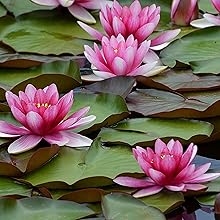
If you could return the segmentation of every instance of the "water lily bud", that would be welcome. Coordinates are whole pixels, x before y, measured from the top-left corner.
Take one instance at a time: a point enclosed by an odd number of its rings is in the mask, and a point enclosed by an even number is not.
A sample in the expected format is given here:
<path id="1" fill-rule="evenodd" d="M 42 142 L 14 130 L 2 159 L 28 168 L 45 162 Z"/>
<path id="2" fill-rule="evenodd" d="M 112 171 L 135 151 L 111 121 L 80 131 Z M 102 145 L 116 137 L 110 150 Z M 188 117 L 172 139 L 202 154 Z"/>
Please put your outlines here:
<path id="1" fill-rule="evenodd" d="M 173 0 L 171 8 L 171 19 L 173 23 L 181 26 L 185 26 L 189 25 L 192 20 L 197 19 L 199 14 L 198 1 L 196 0 Z"/>

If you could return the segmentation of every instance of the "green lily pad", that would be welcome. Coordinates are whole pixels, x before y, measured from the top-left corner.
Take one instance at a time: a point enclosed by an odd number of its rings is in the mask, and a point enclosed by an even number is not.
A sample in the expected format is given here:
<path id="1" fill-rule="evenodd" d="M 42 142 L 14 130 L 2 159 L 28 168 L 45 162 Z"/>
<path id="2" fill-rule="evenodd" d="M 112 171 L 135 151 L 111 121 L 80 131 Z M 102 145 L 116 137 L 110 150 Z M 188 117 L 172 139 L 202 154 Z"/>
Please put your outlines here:
<path id="1" fill-rule="evenodd" d="M 7 13 L 7 11 L 4 6 L 3 7 L 0 3 L 0 17 L 4 17 Z M 0 2 L 1 2 L 1 1 L 0 0 Z"/>
<path id="2" fill-rule="evenodd" d="M 216 71 L 219 66 L 218 58 L 220 58 L 219 49 L 220 51 L 220 42 L 219 38 L 220 28 L 218 27 L 211 27 L 195 31 L 185 36 L 180 39 L 175 41 L 172 43 L 160 53 L 160 55 L 164 64 L 169 66 L 174 67 L 177 61 L 190 65 L 191 61 L 194 66 L 196 65 L 196 69 L 195 73 L 204 73 L 203 71 L 206 69 L 205 73 L 216 73 L 214 74 L 220 73 L 220 71 Z M 205 66 L 211 59 L 212 65 L 209 65 L 208 71 Z"/>
<path id="3" fill-rule="evenodd" d="M 135 119 L 130 119 L 120 122 L 113 128 L 103 128 L 99 135 L 103 142 L 120 143 L 125 143 L 131 145 L 131 146 L 139 144 L 143 145 L 152 144 L 158 138 L 167 138 L 165 139 L 176 138 L 186 140 L 188 140 L 197 142 L 207 138 L 207 136 L 210 136 L 214 128 L 213 124 L 203 121 L 192 120 L 178 119 L 171 119 L 149 118 L 137 118 Z"/>
<path id="4" fill-rule="evenodd" d="M 123 219 L 130 220 L 138 219 L 147 220 L 149 219 L 154 220 L 164 220 L 166 219 L 162 212 L 156 208 L 145 205 L 145 204 L 137 199 L 136 199 L 129 195 L 117 193 L 113 193 L 107 195 L 103 197 L 102 202 L 102 207 L 103 213 L 106 219 L 119 220 L 125 220 Z"/>
<path id="5" fill-rule="evenodd" d="M 177 207 L 183 203 L 185 201 L 183 193 L 179 192 L 172 192 L 164 190 L 164 191 L 161 192 L 154 195 L 141 198 L 140 200 L 146 204 L 147 205 L 155 207 L 159 209 L 164 212 L 169 211 Z"/>
<path id="6" fill-rule="evenodd" d="M 9 220 L 13 219 L 20 220 L 26 219 L 27 220 L 46 220 L 44 219 L 51 220 L 66 220 L 79 219 L 95 214 L 92 210 L 85 205 L 83 205 L 68 201 L 53 200 L 41 197 L 35 197 L 31 198 L 26 198 L 18 200 L 11 199 L 5 198 L 0 199 L 0 209 L 1 215 L 4 220 Z"/>
<path id="7" fill-rule="evenodd" d="M 205 205 L 214 206 L 214 205 L 216 198 L 217 193 L 205 193 L 207 194 L 196 197 L 196 199 L 200 204 Z"/>
<path id="8" fill-rule="evenodd" d="M 5 100 L 5 91 L 10 90 L 16 93 L 21 90 L 23 91 L 29 82 L 37 87 L 42 88 L 52 83 L 56 83 L 60 92 L 66 92 L 79 85 L 81 81 L 80 80 L 79 69 L 76 63 L 72 61 L 54 61 L 56 62 L 46 63 L 34 68 L 22 69 L 18 69 L 12 68 L 8 69 L 0 68 L 0 100 Z"/>
<path id="9" fill-rule="evenodd" d="M 81 133 L 89 133 L 92 131 L 97 130 L 104 126 L 105 125 L 111 125 L 127 117 L 128 116 L 128 112 L 126 104 L 124 100 L 121 96 L 116 96 L 116 95 L 100 93 L 101 94 L 81 93 L 76 93 L 74 96 L 74 100 L 75 100 L 70 112 L 74 112 L 79 109 L 83 107 L 90 106 L 90 110 L 88 114 L 89 115 L 94 115 L 96 116 L 96 120 L 91 123 L 76 130 L 79 131 L 85 130 Z"/>
<path id="10" fill-rule="evenodd" d="M 118 175 L 122 173 L 131 172 L 141 172 L 141 171 L 131 152 L 130 148 L 120 146 L 111 148 L 103 147 L 100 142 L 96 140 L 88 151 L 84 150 L 78 150 L 70 148 L 64 147 L 61 148 L 59 155 L 50 162 L 41 168 L 27 175 L 24 180 L 34 185 L 41 185 L 45 183 L 56 182 L 64 182 L 70 185 L 75 183 L 80 180 L 88 178 L 97 178 L 95 182 L 98 187 L 100 184 L 98 180 L 99 177 L 106 177 L 112 179 Z"/>
<path id="11" fill-rule="evenodd" d="M 84 39 L 91 39 L 91 37 L 80 28 L 73 17 L 70 13 L 63 13 L 57 10 L 52 11 L 45 11 L 35 12 L 19 16 L 19 19 L 16 20 L 7 16 L 0 20 L 0 29 L 2 29 L 0 34 L 0 38 L 2 42 L 12 47 L 15 51 L 20 52 L 36 53 L 46 55 L 53 54 L 58 55 L 66 53 L 76 55 L 84 53 L 84 45 L 92 45 L 92 42 Z"/>
<path id="12" fill-rule="evenodd" d="M 13 196 L 17 195 L 22 196 L 30 196 L 31 194 L 32 189 L 29 187 L 23 184 L 9 178 L 4 177 L 0 177 L 0 196 Z"/>
<path id="13" fill-rule="evenodd" d="M 38 10 L 48 10 L 53 8 L 54 7 L 42 6 L 34 3 L 29 0 L 0 0 L 1 3 L 6 7 L 8 11 L 12 13 L 16 16 L 18 16 L 22 14 Z"/>

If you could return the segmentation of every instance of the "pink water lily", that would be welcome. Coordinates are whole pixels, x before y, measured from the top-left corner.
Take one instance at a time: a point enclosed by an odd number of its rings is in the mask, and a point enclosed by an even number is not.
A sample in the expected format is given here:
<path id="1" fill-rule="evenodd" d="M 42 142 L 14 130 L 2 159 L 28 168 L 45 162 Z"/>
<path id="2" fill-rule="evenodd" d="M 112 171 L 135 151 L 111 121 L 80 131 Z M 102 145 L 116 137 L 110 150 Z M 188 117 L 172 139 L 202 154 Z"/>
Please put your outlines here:
<path id="1" fill-rule="evenodd" d="M 143 75 L 147 75 L 150 70 L 155 66 L 154 62 L 145 65 L 141 65 L 145 55 L 148 50 L 150 45 L 150 41 L 146 41 L 142 42 L 139 46 L 137 41 L 132 34 L 126 39 L 120 34 L 116 37 L 112 36 L 111 38 L 103 37 L 101 42 L 102 46 L 101 50 L 99 49 L 97 44 L 94 42 L 94 50 L 86 45 L 84 53 L 87 59 L 91 62 L 94 67 L 93 71 L 96 76 L 104 79 L 113 77 L 118 76 L 130 76 Z"/>
<path id="2" fill-rule="evenodd" d="M 187 26 L 191 23 L 190 22 L 198 18 L 199 12 L 198 4 L 198 0 L 173 0 L 171 8 L 171 19 L 175 24 L 183 26 Z"/>
<path id="3" fill-rule="evenodd" d="M 159 192 L 165 188 L 172 191 L 180 191 L 184 192 L 188 190 L 192 190 L 194 191 L 201 190 L 207 188 L 207 186 L 200 184 L 202 183 L 213 180 L 220 176 L 220 173 L 206 173 L 210 167 L 211 163 L 204 164 L 196 168 L 192 161 L 196 155 L 197 151 L 197 146 L 191 143 L 184 154 L 183 151 L 183 147 L 179 141 L 170 140 L 167 145 L 158 138 L 155 143 L 155 152 L 150 148 L 144 149 L 140 147 L 136 147 L 133 151 L 134 156 L 137 161 L 147 177 L 141 179 L 133 178 L 134 177 L 119 176 L 112 181 L 121 185 L 136 188 L 139 190 L 134 194 L 134 197 L 142 197 L 154 194 Z"/>
<path id="4" fill-rule="evenodd" d="M 116 36 L 120 34 L 125 38 L 129 37 L 132 34 L 136 40 L 137 39 L 139 44 L 146 40 L 153 32 L 156 28 L 159 22 L 160 18 L 160 7 L 157 7 L 154 3 L 153 5 L 142 8 L 139 0 L 135 0 L 130 6 L 131 7 L 126 6 L 122 7 L 118 1 L 114 0 L 112 8 L 109 7 L 109 5 L 106 5 L 101 8 L 100 15 L 100 20 L 103 27 L 106 33 L 105 34 L 106 37 Z M 164 32 L 157 37 L 151 40 L 151 47 L 156 50 L 161 49 L 166 46 L 168 42 L 174 38 L 179 34 L 180 30 L 172 30 Z M 78 22 L 79 25 L 92 36 L 98 40 L 101 41 L 103 34 L 91 27 L 81 22 Z"/>
<path id="5" fill-rule="evenodd" d="M 14 154 L 20 153 L 32 149 L 43 139 L 52 144 L 56 144 L 61 146 L 66 145 L 72 147 L 91 146 L 92 140 L 79 134 L 73 132 L 72 130 L 80 126 L 85 125 L 93 121 L 96 117 L 92 115 L 84 117 L 89 110 L 89 107 L 83 108 L 67 117 L 66 117 L 70 110 L 73 103 L 73 91 L 71 91 L 59 99 L 59 94 L 56 85 L 52 84 L 42 89 L 37 89 L 32 85 L 30 84 L 26 86 L 25 92 L 20 91 L 18 96 L 9 91 L 6 92 L 6 99 L 14 117 L 22 126 L 14 125 L 5 121 L 0 121 L 0 137 L 21 137 L 19 138 L 9 145 L 8 152 Z"/>
<path id="6" fill-rule="evenodd" d="M 42 5 L 56 7 L 60 6 L 67 7 L 69 11 L 72 15 L 78 19 L 83 21 L 87 23 L 96 23 L 96 21 L 94 17 L 86 10 L 89 9 L 100 9 L 102 3 L 103 4 L 111 4 L 111 1 L 103 0 L 99 1 L 101 0 L 31 0 L 31 1 L 40 5 Z"/>

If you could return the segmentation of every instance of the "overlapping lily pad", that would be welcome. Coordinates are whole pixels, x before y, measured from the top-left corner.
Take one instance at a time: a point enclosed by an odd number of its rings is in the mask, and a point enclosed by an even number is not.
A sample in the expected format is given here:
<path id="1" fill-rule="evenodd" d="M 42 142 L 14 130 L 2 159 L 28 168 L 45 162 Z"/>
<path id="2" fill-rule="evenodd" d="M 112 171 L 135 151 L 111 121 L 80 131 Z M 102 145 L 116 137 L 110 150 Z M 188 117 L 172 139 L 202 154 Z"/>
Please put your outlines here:
<path id="1" fill-rule="evenodd" d="M 208 122 L 195 120 L 173 119 L 148 118 L 147 118 L 139 118 L 135 119 L 131 119 L 123 121 L 119 123 L 113 128 L 103 128 L 99 135 L 103 142 L 118 143 L 124 143 L 128 144 L 132 146 L 139 144 L 140 145 L 148 145 L 152 144 L 158 138 L 163 138 L 168 139 L 173 138 L 187 140 L 189 142 L 193 141 L 198 142 L 203 140 L 210 136 L 213 130 L 214 126 Z"/>
<path id="2" fill-rule="evenodd" d="M 137 77 L 137 81 L 146 86 L 150 88 L 153 88 L 165 90 L 172 91 L 172 90 L 180 92 L 197 91 L 205 91 L 209 90 L 218 89 L 220 88 L 220 76 L 212 75 L 205 75 L 201 76 L 193 74 L 192 70 L 188 69 L 184 70 L 179 70 L 171 69 L 173 70 L 168 70 L 159 75 L 152 77 L 146 78 L 148 77 L 143 77 L 141 76 Z M 205 61 L 200 61 L 203 62 Z"/>
<path id="3" fill-rule="evenodd" d="M 100 142 L 96 140 L 88 151 L 84 150 L 78 150 L 65 147 L 62 147 L 58 156 L 52 160 L 52 161 L 36 171 L 29 174 L 23 179 L 33 185 L 41 185 L 46 183 L 55 182 L 64 182 L 70 185 L 75 183 L 80 180 L 88 178 L 96 177 L 96 181 L 92 187 L 102 185 L 101 181 L 98 181 L 99 177 L 106 177 L 112 179 L 118 175 L 122 173 L 131 172 L 141 172 L 140 168 L 133 157 L 131 150 L 128 148 L 120 146 L 113 147 L 111 148 L 102 146 Z M 89 183 L 89 179 L 87 179 L 87 183 Z M 65 175 L 68 173 L 70 175 Z"/>
<path id="4" fill-rule="evenodd" d="M 126 220 L 141 219 L 162 220 L 166 219 L 162 212 L 161 212 L 157 209 L 146 205 L 142 202 L 128 195 L 124 194 L 118 194 L 115 193 L 104 196 L 102 202 L 102 207 L 104 215 L 106 219 L 119 220 L 128 219 Z"/>
<path id="5" fill-rule="evenodd" d="M 52 83 L 56 83 L 58 88 L 61 92 L 65 92 L 70 90 L 80 84 L 79 68 L 78 68 L 77 64 L 72 61 L 54 61 L 56 62 L 46 63 L 34 68 L 21 69 L 17 69 L 13 68 L 7 69 L 1 68 L 0 73 L 0 99 L 5 101 L 5 91 L 10 90 L 17 92 L 24 89 L 29 82 L 37 87 L 42 88 Z"/>
<path id="6" fill-rule="evenodd" d="M 137 112 L 146 116 L 155 116 L 173 118 L 181 117 L 186 118 L 201 118 L 214 117 L 220 114 L 218 110 L 220 103 L 220 91 L 218 90 L 204 92 L 178 93 L 173 93 L 165 91 L 158 90 L 152 89 L 139 89 L 131 93 L 127 98 L 128 109 L 131 111 Z"/>
<path id="7" fill-rule="evenodd" d="M 219 69 L 220 65 L 218 61 L 220 54 L 219 55 L 220 45 L 219 37 L 220 29 L 217 27 L 211 27 L 195 31 L 172 43 L 160 53 L 163 63 L 171 67 L 174 67 L 177 61 L 187 64 L 190 64 L 192 61 L 192 68 L 195 69 L 194 73 L 212 73 L 216 74 L 220 73 Z"/>
<path id="8" fill-rule="evenodd" d="M 1 216 L 6 220 L 16 219 L 17 220 L 21 220 L 25 219 L 30 220 L 34 219 L 38 220 L 42 220 L 46 219 L 51 220 L 55 219 L 64 220 L 80 219 L 95 214 L 92 210 L 85 205 L 83 205 L 68 201 L 61 201 L 53 200 L 41 197 L 34 197 L 32 198 L 28 198 L 17 200 L 6 198 L 0 198 L 0 208 Z"/>

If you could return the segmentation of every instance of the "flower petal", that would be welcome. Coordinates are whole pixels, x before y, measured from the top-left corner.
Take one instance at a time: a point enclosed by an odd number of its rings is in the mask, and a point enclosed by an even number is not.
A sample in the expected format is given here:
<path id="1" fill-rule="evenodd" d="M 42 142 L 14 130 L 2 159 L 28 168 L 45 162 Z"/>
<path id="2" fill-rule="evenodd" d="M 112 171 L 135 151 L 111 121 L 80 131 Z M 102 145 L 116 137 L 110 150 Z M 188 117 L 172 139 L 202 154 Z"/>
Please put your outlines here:
<path id="1" fill-rule="evenodd" d="M 16 154 L 24 152 L 29 150 L 35 147 L 42 139 L 42 137 L 35 135 L 24 135 L 9 145 L 8 149 L 8 153 L 12 154 Z"/>
<path id="2" fill-rule="evenodd" d="M 84 136 L 73 132 L 63 131 L 60 133 L 69 139 L 68 143 L 66 143 L 67 146 L 72 147 L 82 147 L 91 146 L 91 145 L 93 141 L 90 139 Z"/>
<path id="3" fill-rule="evenodd" d="M 205 28 L 214 26 L 216 25 L 212 23 L 207 20 L 208 19 L 203 18 L 201 19 L 197 19 L 190 22 L 191 26 L 198 28 Z"/>
<path id="4" fill-rule="evenodd" d="M 69 140 L 70 139 L 61 133 L 57 132 L 57 133 L 46 135 L 43 137 L 48 143 L 52 144 L 56 144 L 60 146 L 63 146 L 68 143 Z"/>
<path id="5" fill-rule="evenodd" d="M 132 195 L 136 198 L 138 198 L 148 196 L 153 195 L 160 192 L 160 190 L 161 192 L 163 188 L 164 187 L 160 186 L 154 185 L 156 186 L 151 186 L 144 189 L 140 190 L 134 194 Z"/>
<path id="6" fill-rule="evenodd" d="M 149 172 L 149 175 L 151 179 L 155 181 L 158 185 L 163 185 L 166 179 L 166 176 L 164 174 L 157 170 L 150 168 L 148 172 Z"/>
<path id="7" fill-rule="evenodd" d="M 164 187 L 171 191 L 183 191 L 185 186 L 185 184 L 181 183 L 183 184 L 175 185 L 167 185 Z"/>
<path id="8" fill-rule="evenodd" d="M 55 7 L 59 5 L 59 2 L 56 0 L 30 0 L 33 2 L 40 5 L 51 6 L 55 6 Z"/>
<path id="9" fill-rule="evenodd" d="M 68 9 L 72 15 L 78 19 L 87 23 L 92 24 L 96 23 L 96 21 L 92 15 L 84 8 L 79 5 L 75 4 L 71 5 L 73 6 L 68 7 Z"/>
<path id="10" fill-rule="evenodd" d="M 203 17 L 209 22 L 215 24 L 215 25 L 220 26 L 220 16 L 216 16 L 209 14 L 204 14 Z"/>
<path id="11" fill-rule="evenodd" d="M 0 121 L 0 132 L 4 134 L 15 135 L 25 135 L 30 133 L 30 131 L 24 128 L 18 127 L 17 126 L 12 124 L 5 121 Z"/>
<path id="12" fill-rule="evenodd" d="M 28 112 L 26 116 L 26 122 L 28 127 L 34 134 L 38 134 L 39 135 L 43 133 L 44 129 L 44 121 L 42 117 L 36 112 L 30 111 L 32 112 Z"/>
<path id="13" fill-rule="evenodd" d="M 116 178 L 112 181 L 120 185 L 134 188 L 141 188 L 151 186 L 155 184 L 151 181 L 149 181 L 149 178 L 140 179 L 136 178 L 123 176 L 120 176 Z"/>
<path id="14" fill-rule="evenodd" d="M 185 190 L 190 190 L 197 191 L 202 190 L 207 188 L 207 186 L 200 184 L 185 184 Z"/>
<path id="15" fill-rule="evenodd" d="M 101 41 L 101 40 L 103 36 L 103 34 L 95 29 L 84 23 L 79 21 L 77 21 L 77 22 L 81 28 L 91 35 L 92 37 L 100 41 Z"/>

